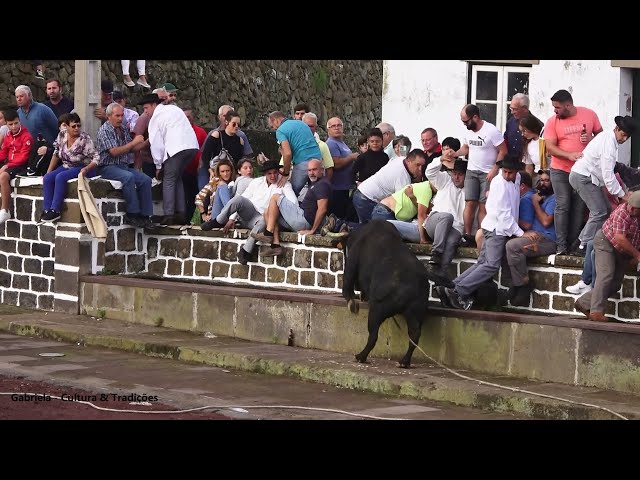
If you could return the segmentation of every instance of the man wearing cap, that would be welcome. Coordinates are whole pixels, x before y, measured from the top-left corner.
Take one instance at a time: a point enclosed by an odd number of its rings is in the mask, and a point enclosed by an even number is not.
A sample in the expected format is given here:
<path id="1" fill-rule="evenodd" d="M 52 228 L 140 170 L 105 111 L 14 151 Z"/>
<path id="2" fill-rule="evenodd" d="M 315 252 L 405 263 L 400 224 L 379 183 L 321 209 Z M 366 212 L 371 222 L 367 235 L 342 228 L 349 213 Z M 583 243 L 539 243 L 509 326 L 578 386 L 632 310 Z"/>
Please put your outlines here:
<path id="1" fill-rule="evenodd" d="M 523 236 L 508 240 L 506 244 L 506 259 L 510 269 L 511 277 L 511 287 L 508 294 L 511 305 L 516 306 L 529 306 L 532 289 L 529 282 L 527 263 L 527 258 L 543 256 L 554 254 L 556 250 L 556 234 L 554 224 L 554 214 L 556 203 L 549 172 L 540 170 L 538 185 L 535 191 L 527 187 L 525 193 L 521 196 L 519 208 L 519 225 L 526 231 Z M 527 178 L 531 186 L 530 175 L 526 172 L 521 172 L 521 187 Z"/>
<path id="2" fill-rule="evenodd" d="M 117 103 L 113 102 L 106 107 L 105 111 L 108 120 L 99 129 L 96 138 L 96 148 L 100 156 L 100 160 L 97 173 L 107 180 L 114 180 L 122 183 L 122 194 L 126 204 L 126 213 L 124 222 L 138 228 L 155 228 L 149 218 L 153 212 L 153 208 L 151 192 L 151 179 L 139 171 L 129 168 L 133 151 L 142 146 L 144 141 L 141 135 L 132 140 L 128 129 L 123 126 L 124 116 L 124 108 Z"/>
<path id="3" fill-rule="evenodd" d="M 620 289 L 629 263 L 637 264 L 640 260 L 640 191 L 635 191 L 629 196 L 628 201 L 619 205 L 612 213 L 595 235 L 594 240 L 595 262 L 597 274 L 593 289 L 579 297 L 575 303 L 575 309 L 587 316 L 589 320 L 602 322 L 606 322 L 610 319 L 604 315 L 607 305 L 607 300 Z"/>
<path id="4" fill-rule="evenodd" d="M 102 125 L 107 121 L 108 117 L 106 110 L 107 106 L 113 102 L 113 92 L 114 90 L 112 81 L 108 79 L 101 80 L 101 105 L 95 108 L 94 112 L 94 116 L 102 121 Z"/>
<path id="5" fill-rule="evenodd" d="M 508 157 L 497 164 L 500 169 L 498 173 L 491 182 L 491 191 L 486 204 L 486 215 L 481 224 L 484 235 L 484 239 L 477 262 L 454 280 L 455 288 L 438 287 L 439 298 L 447 306 L 462 309 L 469 309 L 473 302 L 473 295 L 485 282 L 490 281 L 499 270 L 507 241 L 512 237 L 534 236 L 530 233 L 526 233 L 518 226 L 520 194 L 519 190 L 520 176 L 518 172 L 524 165 L 519 160 Z"/>
<path id="6" fill-rule="evenodd" d="M 266 224 L 263 214 L 267 208 L 272 197 L 276 194 L 282 194 L 290 201 L 297 204 L 297 198 L 289 182 L 285 183 L 284 188 L 277 185 L 279 175 L 278 171 L 279 167 L 278 162 L 270 159 L 261 166 L 264 176 L 253 179 L 241 196 L 234 196 L 225 206 L 218 216 L 202 224 L 201 229 L 206 231 L 216 228 L 224 228 L 225 232 L 233 226 L 237 217 L 244 228 L 252 229 L 252 234 L 256 234 L 265 230 Z M 246 265 L 249 260 L 255 244 L 255 238 L 250 235 L 245 243 L 238 252 L 237 258 L 239 263 Z"/>
<path id="7" fill-rule="evenodd" d="M 167 92 L 167 98 L 165 102 L 163 103 L 170 104 L 175 104 L 177 100 L 177 94 L 178 88 L 173 84 L 168 82 L 163 84 L 163 87 L 162 85 L 163 90 Z"/>
<path id="8" fill-rule="evenodd" d="M 579 235 L 580 244 L 577 253 L 583 256 L 586 249 L 586 244 L 594 238 L 596 231 L 600 229 L 610 212 L 610 203 L 601 187 L 605 186 L 611 195 L 625 201 L 630 197 L 615 177 L 615 169 L 619 146 L 627 141 L 637 130 L 638 126 L 637 121 L 630 116 L 616 116 L 614 120 L 616 125 L 613 129 L 596 136 L 586 147 L 572 167 L 569 176 L 569 183 L 574 188 L 589 210 L 589 218 Z"/>
<path id="9" fill-rule="evenodd" d="M 156 167 L 156 178 L 163 177 L 163 207 L 165 217 L 160 221 L 164 224 L 187 224 L 185 197 L 182 176 L 184 169 L 198 152 L 199 146 L 196 135 L 183 110 L 172 104 L 163 104 L 158 94 L 151 94 L 142 98 L 138 103 L 150 117 L 148 128 L 150 148 Z"/>

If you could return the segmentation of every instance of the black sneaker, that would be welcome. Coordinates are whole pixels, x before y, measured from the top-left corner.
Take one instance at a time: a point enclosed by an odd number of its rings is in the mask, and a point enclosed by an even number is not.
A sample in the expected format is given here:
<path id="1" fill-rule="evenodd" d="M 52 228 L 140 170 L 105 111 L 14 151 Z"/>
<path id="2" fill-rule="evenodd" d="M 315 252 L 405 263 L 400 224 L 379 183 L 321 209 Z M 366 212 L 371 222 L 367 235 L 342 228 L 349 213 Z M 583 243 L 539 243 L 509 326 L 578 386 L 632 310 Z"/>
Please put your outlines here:
<path id="1" fill-rule="evenodd" d="M 570 255 L 574 256 L 585 257 L 586 253 L 586 245 L 579 245 L 578 247 L 570 252 Z"/>
<path id="2" fill-rule="evenodd" d="M 472 306 L 472 300 L 463 300 L 459 294 L 452 288 L 445 288 L 445 294 L 449 302 L 453 308 L 467 310 Z"/>
<path id="3" fill-rule="evenodd" d="M 437 253 L 433 253 L 428 263 L 429 265 L 440 266 L 442 262 L 442 258 L 441 254 Z"/>
<path id="4" fill-rule="evenodd" d="M 443 307 L 449 308 L 453 307 L 449 300 L 446 294 L 446 287 L 439 285 L 440 286 L 436 286 L 436 291 L 438 292 L 438 296 Z"/>
<path id="5" fill-rule="evenodd" d="M 214 228 L 223 228 L 224 226 L 225 225 L 220 223 L 214 218 L 211 219 L 201 224 L 200 228 L 204 231 L 209 231 L 213 229 Z"/>
<path id="6" fill-rule="evenodd" d="M 58 220 L 62 217 L 61 216 L 60 212 L 53 210 L 49 210 L 42 215 L 42 221 L 53 222 Z"/>
<path id="7" fill-rule="evenodd" d="M 556 255 L 568 255 L 569 252 L 568 251 L 566 247 L 561 246 L 557 246 L 556 253 Z"/>
<path id="8" fill-rule="evenodd" d="M 243 265 L 247 265 L 247 264 L 250 259 L 251 254 L 246 251 L 245 249 L 241 247 L 238 252 L 237 255 L 237 262 Z"/>
<path id="9" fill-rule="evenodd" d="M 459 246 L 461 247 L 472 248 L 476 248 L 477 246 L 474 235 L 469 234 L 464 234 L 461 239 Z"/>

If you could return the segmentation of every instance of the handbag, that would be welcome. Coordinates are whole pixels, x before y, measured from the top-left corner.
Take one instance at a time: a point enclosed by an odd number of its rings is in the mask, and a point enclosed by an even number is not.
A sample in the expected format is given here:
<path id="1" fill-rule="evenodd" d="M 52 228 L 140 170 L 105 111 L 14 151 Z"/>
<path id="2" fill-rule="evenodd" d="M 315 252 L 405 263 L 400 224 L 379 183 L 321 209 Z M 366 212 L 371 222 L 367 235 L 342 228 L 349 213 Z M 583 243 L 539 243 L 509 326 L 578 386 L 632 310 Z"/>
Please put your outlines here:
<path id="1" fill-rule="evenodd" d="M 234 159 L 228 151 L 224 147 L 222 136 L 222 132 L 219 130 L 220 135 L 219 137 L 221 144 L 221 149 L 219 153 L 214 157 L 210 161 L 210 169 L 214 169 L 221 160 L 229 160 L 235 165 Z"/>

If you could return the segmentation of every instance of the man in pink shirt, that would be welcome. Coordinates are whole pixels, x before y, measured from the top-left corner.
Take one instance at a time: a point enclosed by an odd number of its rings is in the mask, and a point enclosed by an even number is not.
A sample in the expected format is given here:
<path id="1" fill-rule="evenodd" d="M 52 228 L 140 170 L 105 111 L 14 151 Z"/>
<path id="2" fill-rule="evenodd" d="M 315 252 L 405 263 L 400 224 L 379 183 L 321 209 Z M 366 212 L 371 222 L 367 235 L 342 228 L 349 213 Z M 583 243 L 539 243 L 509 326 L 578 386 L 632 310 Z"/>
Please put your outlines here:
<path id="1" fill-rule="evenodd" d="M 557 255 L 566 254 L 578 248 L 579 244 L 578 236 L 583 226 L 586 207 L 584 203 L 569 183 L 569 174 L 573 165 L 591 139 L 604 130 L 596 113 L 588 108 L 574 106 L 571 94 L 566 90 L 559 90 L 550 98 L 556 114 L 547 120 L 544 131 L 544 135 L 547 151 L 552 155 L 551 166 L 551 178 L 557 201 L 554 216 L 554 220 L 557 237 Z"/>

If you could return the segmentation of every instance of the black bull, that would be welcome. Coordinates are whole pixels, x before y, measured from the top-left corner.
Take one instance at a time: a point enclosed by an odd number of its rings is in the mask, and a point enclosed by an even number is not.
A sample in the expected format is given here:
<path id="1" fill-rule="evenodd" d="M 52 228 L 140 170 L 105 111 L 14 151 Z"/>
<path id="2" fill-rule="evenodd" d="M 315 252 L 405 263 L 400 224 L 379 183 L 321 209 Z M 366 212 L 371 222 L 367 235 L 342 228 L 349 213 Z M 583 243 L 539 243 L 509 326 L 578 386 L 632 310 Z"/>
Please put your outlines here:
<path id="1" fill-rule="evenodd" d="M 454 286 L 449 279 L 425 267 L 408 248 L 392 224 L 384 220 L 374 220 L 352 232 L 346 241 L 345 262 L 342 293 L 351 312 L 356 314 L 359 308 L 353 289 L 358 289 L 369 304 L 368 327 L 368 340 L 364 349 L 355 356 L 357 361 L 364 363 L 377 342 L 380 325 L 388 318 L 401 313 L 406 319 L 410 341 L 407 352 L 399 363 L 400 367 L 409 368 L 413 352 L 420 338 L 422 324 L 428 309 L 429 280 L 448 287 Z"/>

